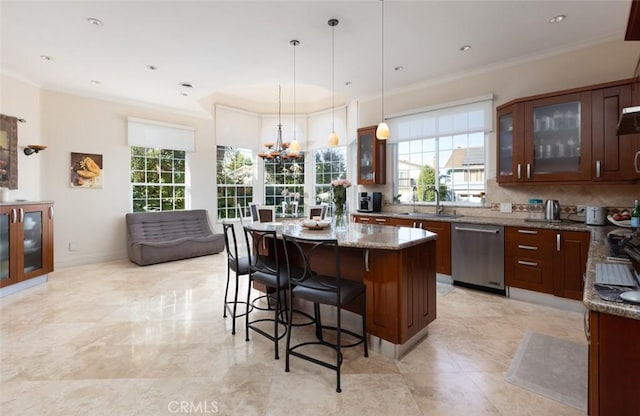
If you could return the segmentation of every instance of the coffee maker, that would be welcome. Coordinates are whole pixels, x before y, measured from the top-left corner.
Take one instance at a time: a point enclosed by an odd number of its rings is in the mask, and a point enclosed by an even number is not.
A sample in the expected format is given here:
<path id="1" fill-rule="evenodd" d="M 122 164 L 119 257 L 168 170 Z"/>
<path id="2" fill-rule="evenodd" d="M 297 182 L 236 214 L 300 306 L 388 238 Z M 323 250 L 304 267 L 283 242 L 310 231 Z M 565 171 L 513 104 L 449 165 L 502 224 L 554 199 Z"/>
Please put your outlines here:
<path id="1" fill-rule="evenodd" d="M 359 205 L 358 212 L 381 212 L 382 205 L 382 201 L 381 192 L 359 192 Z"/>

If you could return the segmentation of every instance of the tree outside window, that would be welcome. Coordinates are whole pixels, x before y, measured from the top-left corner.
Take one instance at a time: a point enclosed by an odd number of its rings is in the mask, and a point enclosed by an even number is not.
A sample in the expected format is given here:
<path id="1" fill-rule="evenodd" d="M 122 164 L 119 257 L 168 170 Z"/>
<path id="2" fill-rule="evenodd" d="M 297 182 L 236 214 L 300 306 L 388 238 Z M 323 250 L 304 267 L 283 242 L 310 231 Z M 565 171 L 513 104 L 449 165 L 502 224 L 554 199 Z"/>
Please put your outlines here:
<path id="1" fill-rule="evenodd" d="M 186 152 L 176 150 L 139 147 L 133 146 L 131 150 L 131 160 L 132 208 L 132 212 L 160 211 L 183 210 L 186 205 L 185 197 L 186 179 Z"/>
<path id="2" fill-rule="evenodd" d="M 218 219 L 237 218 L 239 213 L 237 207 L 240 206 L 242 217 L 251 215 L 248 210 L 249 203 L 253 201 L 253 155 L 251 150 L 247 149 L 236 148 L 229 146 L 217 146 L 217 197 Z"/>

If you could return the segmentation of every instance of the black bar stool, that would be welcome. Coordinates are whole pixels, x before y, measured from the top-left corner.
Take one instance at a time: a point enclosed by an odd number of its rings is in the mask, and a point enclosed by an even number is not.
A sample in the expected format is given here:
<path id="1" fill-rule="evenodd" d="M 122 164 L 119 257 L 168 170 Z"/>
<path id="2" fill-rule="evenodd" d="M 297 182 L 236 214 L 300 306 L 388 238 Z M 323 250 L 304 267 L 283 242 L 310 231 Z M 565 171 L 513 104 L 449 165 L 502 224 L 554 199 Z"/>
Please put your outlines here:
<path id="1" fill-rule="evenodd" d="M 368 358 L 368 350 L 366 324 L 366 287 L 364 283 L 342 278 L 340 272 L 340 250 L 336 239 L 309 239 L 283 234 L 285 253 L 289 278 L 289 300 L 285 371 L 289 372 L 289 357 L 292 355 L 336 371 L 337 379 L 337 392 L 341 392 L 340 371 L 343 359 L 341 349 L 364 344 L 364 356 Z M 316 340 L 303 342 L 291 346 L 292 322 L 292 297 L 306 300 L 314 304 L 316 328 Z M 360 297 L 362 304 L 362 330 L 361 335 L 341 327 L 341 311 L 343 307 L 353 302 Z M 308 345 L 320 345 L 329 347 L 336 351 L 336 363 L 330 363 L 302 352 L 298 350 Z M 336 326 L 325 326 L 321 324 L 320 305 L 329 305 L 335 307 L 337 312 Z M 322 334 L 323 330 L 335 330 L 336 344 L 325 340 Z M 342 345 L 341 334 L 345 333 L 356 339 L 354 343 Z"/>
<path id="2" fill-rule="evenodd" d="M 223 317 L 227 318 L 227 311 L 232 318 L 232 334 L 235 334 L 235 323 L 236 319 L 247 314 L 251 307 L 247 302 L 242 301 L 238 301 L 239 277 L 243 275 L 249 275 L 249 260 L 248 255 L 240 256 L 239 253 L 234 224 L 232 223 L 223 222 L 223 229 L 225 242 L 225 246 L 227 254 L 227 278 L 224 298 L 223 313 Z M 234 295 L 233 300 L 228 300 L 228 294 L 231 277 L 231 271 L 235 272 L 235 278 Z M 238 304 L 245 304 L 244 313 L 238 314 L 237 308 Z"/>

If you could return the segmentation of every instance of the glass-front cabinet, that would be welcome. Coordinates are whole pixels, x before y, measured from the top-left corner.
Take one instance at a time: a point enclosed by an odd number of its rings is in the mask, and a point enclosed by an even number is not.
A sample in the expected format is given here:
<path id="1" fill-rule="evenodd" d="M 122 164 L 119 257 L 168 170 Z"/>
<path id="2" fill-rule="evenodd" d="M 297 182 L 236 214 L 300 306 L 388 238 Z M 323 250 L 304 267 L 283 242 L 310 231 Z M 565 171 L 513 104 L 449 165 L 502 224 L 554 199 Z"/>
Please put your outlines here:
<path id="1" fill-rule="evenodd" d="M 386 184 L 386 141 L 378 140 L 375 136 L 377 125 L 358 129 L 357 151 L 358 163 L 357 167 L 358 175 L 358 179 L 357 183 L 361 185 L 382 184 Z"/>
<path id="2" fill-rule="evenodd" d="M 501 183 L 567 181 L 590 180 L 591 138 L 591 97 L 589 92 L 562 95 L 546 98 L 515 103 L 499 107 L 497 111 L 498 123 L 498 171 L 497 180 Z"/>
<path id="3" fill-rule="evenodd" d="M 0 288 L 53 271 L 53 205 L 48 202 L 43 204 L 4 205 L 0 206 Z"/>

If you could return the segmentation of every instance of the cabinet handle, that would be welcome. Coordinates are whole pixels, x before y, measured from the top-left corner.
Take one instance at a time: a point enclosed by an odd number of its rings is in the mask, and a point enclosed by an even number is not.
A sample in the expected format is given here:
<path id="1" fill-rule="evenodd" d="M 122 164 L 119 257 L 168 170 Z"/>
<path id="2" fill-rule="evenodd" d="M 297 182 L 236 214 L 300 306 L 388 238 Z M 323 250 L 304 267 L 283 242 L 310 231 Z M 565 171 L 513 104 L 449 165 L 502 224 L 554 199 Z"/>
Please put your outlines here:
<path id="1" fill-rule="evenodd" d="M 531 164 L 529 163 L 527 163 L 527 179 L 530 179 L 531 177 Z"/>
<path id="2" fill-rule="evenodd" d="M 520 229 L 519 228 L 518 233 L 525 234 L 532 234 L 536 235 L 539 233 L 536 231 L 530 230 L 526 230 Z"/>
<path id="3" fill-rule="evenodd" d="M 517 178 L 520 179 L 521 179 L 521 164 L 518 164 L 517 167 Z"/>
<path id="4" fill-rule="evenodd" d="M 21 223 L 24 221 L 24 212 L 23 208 L 19 208 L 19 218 L 18 222 Z"/>
<path id="5" fill-rule="evenodd" d="M 424 223 L 420 223 L 420 229 L 424 229 Z"/>
<path id="6" fill-rule="evenodd" d="M 556 236 L 556 248 L 559 253 L 561 250 L 561 234 L 558 233 Z"/>
<path id="7" fill-rule="evenodd" d="M 368 248 L 365 252 L 364 261 L 365 271 L 367 272 L 371 271 L 369 269 L 369 252 Z"/>
<path id="8" fill-rule="evenodd" d="M 16 223 L 17 219 L 17 210 L 14 208 L 12 208 L 11 211 L 11 223 Z"/>
<path id="9" fill-rule="evenodd" d="M 518 263 L 518 264 L 522 265 L 531 266 L 538 266 L 538 263 L 536 262 L 523 261 L 519 260 Z"/>
<path id="10" fill-rule="evenodd" d="M 53 219 L 53 214 L 54 210 L 53 206 L 49 206 L 49 219 Z"/>
<path id="11" fill-rule="evenodd" d="M 416 223 L 414 220 L 412 227 L 413 228 L 417 228 Z"/>
<path id="12" fill-rule="evenodd" d="M 596 163 L 596 177 L 599 178 L 601 177 L 601 164 L 600 160 L 597 160 Z"/>
<path id="13" fill-rule="evenodd" d="M 520 249 L 529 250 L 538 250 L 538 247 L 525 245 L 518 245 L 519 250 Z"/>
<path id="14" fill-rule="evenodd" d="M 376 180 L 376 172 L 373 172 L 373 181 L 375 184 Z"/>
<path id="15" fill-rule="evenodd" d="M 384 218 L 376 218 L 375 221 L 378 222 L 385 222 L 388 221 Z"/>
<path id="16" fill-rule="evenodd" d="M 583 325 L 585 337 L 588 343 L 589 341 L 590 343 L 590 332 L 588 316 L 589 314 L 589 310 L 585 308 L 583 315 Z"/>
<path id="17" fill-rule="evenodd" d="M 499 234 L 500 230 L 498 229 L 486 229 L 478 228 L 460 227 L 456 226 L 453 228 L 457 231 L 461 231 L 472 232 L 490 234 Z"/>
<path id="18" fill-rule="evenodd" d="M 369 222 L 370 220 L 370 218 L 364 217 L 360 217 L 359 220 L 361 222 Z"/>
<path id="19" fill-rule="evenodd" d="M 634 165 L 635 171 L 636 173 L 640 173 L 640 167 L 638 163 L 638 162 L 640 158 L 640 151 L 637 151 L 634 158 Z"/>

